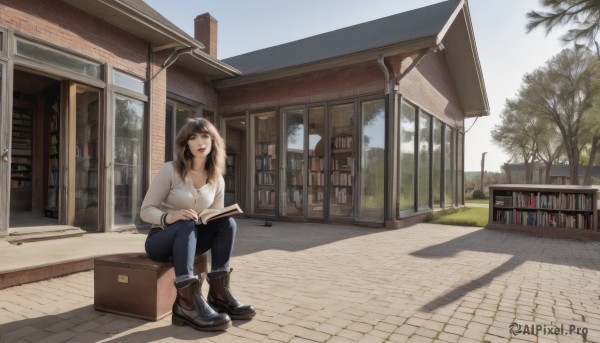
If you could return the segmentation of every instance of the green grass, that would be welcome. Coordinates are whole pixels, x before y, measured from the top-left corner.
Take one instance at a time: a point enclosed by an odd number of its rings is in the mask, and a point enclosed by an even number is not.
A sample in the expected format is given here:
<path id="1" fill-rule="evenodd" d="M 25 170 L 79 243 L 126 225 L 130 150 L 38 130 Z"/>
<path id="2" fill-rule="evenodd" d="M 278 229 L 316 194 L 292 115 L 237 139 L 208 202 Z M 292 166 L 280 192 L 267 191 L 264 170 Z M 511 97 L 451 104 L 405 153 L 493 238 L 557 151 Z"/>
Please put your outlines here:
<path id="1" fill-rule="evenodd" d="M 487 225 L 488 221 L 488 214 L 489 212 L 487 208 L 462 208 L 452 213 L 447 214 L 435 215 L 432 216 L 429 221 L 433 223 L 440 224 L 453 225 L 466 226 L 483 227 Z"/>
<path id="2" fill-rule="evenodd" d="M 489 203 L 489 199 L 465 199 L 465 203 L 472 203 L 483 204 L 487 204 Z"/>

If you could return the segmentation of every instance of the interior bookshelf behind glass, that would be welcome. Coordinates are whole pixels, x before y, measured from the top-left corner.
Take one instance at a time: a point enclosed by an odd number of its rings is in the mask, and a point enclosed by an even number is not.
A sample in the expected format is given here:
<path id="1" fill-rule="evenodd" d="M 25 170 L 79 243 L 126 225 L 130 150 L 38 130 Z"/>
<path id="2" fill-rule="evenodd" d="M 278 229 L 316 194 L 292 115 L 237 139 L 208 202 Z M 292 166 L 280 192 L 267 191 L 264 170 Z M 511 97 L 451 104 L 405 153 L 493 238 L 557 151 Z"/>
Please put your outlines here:
<path id="1" fill-rule="evenodd" d="M 255 164 L 256 186 L 256 199 L 258 208 L 267 208 L 272 209 L 275 205 L 275 173 L 277 169 L 276 146 L 274 142 L 260 142 L 255 144 Z"/>

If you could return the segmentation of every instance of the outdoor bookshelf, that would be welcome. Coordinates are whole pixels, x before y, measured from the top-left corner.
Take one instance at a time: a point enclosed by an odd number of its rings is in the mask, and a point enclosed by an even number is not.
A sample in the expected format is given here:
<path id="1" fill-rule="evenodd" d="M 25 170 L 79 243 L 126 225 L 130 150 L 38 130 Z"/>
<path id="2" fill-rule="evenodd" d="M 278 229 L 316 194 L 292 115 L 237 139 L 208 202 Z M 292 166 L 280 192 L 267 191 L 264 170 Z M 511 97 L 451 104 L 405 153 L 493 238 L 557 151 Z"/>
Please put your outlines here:
<path id="1" fill-rule="evenodd" d="M 486 228 L 523 232 L 546 236 L 575 237 L 587 236 L 591 234 L 600 236 L 598 228 L 598 196 L 599 188 L 594 186 L 554 185 L 503 184 L 489 186 L 490 197 L 489 204 L 489 222 Z"/>

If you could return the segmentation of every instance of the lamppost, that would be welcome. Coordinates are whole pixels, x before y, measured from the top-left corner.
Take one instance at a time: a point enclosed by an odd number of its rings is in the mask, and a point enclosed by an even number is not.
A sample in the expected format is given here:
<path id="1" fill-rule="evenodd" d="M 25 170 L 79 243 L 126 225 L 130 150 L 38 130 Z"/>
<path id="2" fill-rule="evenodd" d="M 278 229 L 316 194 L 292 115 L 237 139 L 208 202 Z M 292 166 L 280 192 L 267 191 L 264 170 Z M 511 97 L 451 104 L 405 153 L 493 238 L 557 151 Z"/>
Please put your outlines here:
<path id="1" fill-rule="evenodd" d="M 481 173 L 480 188 L 483 195 L 484 191 L 484 187 L 483 189 L 484 179 L 484 172 L 485 156 L 487 153 L 488 152 L 484 152 L 482 153 L 481 166 Z"/>

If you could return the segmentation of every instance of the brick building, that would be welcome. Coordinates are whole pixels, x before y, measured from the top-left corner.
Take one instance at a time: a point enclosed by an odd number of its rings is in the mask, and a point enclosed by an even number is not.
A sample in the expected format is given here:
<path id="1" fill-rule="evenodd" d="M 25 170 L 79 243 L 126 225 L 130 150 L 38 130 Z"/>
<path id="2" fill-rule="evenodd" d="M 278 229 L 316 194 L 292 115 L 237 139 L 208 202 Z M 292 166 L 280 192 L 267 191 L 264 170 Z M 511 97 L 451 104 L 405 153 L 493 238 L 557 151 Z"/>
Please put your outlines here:
<path id="1" fill-rule="evenodd" d="M 108 0 L 18 1 L 0 1 L 0 151 L 0 204 L 0 236 L 8 234 L 12 227 L 27 225 L 71 225 L 90 231 L 111 231 L 140 224 L 138 209 L 149 182 L 162 163 L 171 159 L 175 132 L 186 117 L 207 116 L 224 134 L 228 149 L 227 202 L 238 202 L 249 216 L 282 220 L 361 223 L 366 225 L 398 227 L 417 220 L 433 210 L 463 204 L 464 117 L 487 115 L 488 105 L 466 1 L 453 0 L 223 60 L 217 60 L 217 21 L 208 14 L 196 17 L 194 39 L 139 0 Z"/>

